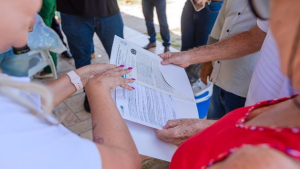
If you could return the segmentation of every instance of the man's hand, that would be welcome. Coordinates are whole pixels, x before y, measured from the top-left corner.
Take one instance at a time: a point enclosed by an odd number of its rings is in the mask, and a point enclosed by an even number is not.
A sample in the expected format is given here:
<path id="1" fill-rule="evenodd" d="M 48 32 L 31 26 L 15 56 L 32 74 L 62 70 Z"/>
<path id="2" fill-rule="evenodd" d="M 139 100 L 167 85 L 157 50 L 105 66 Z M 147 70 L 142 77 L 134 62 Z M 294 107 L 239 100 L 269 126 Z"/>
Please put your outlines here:
<path id="1" fill-rule="evenodd" d="M 186 50 L 185 52 L 169 52 L 162 54 L 158 55 L 164 60 L 160 63 L 163 65 L 172 64 L 177 65 L 184 68 L 189 67 L 187 66 L 191 65 L 191 59 L 189 54 Z"/>
<path id="2" fill-rule="evenodd" d="M 213 70 L 212 62 L 208 62 L 204 63 L 200 71 L 200 77 L 202 82 L 207 85 L 207 77 L 210 77 Z"/>
<path id="3" fill-rule="evenodd" d="M 162 130 L 157 130 L 156 133 L 158 137 L 159 138 L 164 141 L 178 146 L 180 145 L 189 138 L 196 134 L 197 133 L 203 130 L 215 122 L 215 121 L 208 120 L 194 119 L 180 119 L 176 120 L 169 120 Z"/>

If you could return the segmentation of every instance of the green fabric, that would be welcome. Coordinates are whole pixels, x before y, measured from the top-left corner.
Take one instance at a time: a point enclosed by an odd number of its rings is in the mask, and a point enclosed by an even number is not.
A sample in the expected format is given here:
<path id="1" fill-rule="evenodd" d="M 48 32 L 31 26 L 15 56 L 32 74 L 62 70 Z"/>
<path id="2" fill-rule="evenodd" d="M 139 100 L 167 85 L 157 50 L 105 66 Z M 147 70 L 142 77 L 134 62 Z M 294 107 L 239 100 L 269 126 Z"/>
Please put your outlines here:
<path id="1" fill-rule="evenodd" d="M 46 25 L 51 28 L 52 20 L 55 14 L 56 8 L 56 0 L 43 0 L 42 7 L 39 13 L 39 14 L 42 18 L 45 24 Z M 56 69 L 57 67 L 57 58 L 56 53 L 50 52 L 51 55 L 54 62 Z M 49 73 L 51 73 L 51 69 L 50 66 L 47 66 L 44 70 L 44 72 Z"/>
<path id="2" fill-rule="evenodd" d="M 57 58 L 56 53 L 50 52 L 51 55 L 54 63 L 55 64 L 55 68 L 57 68 Z M 47 66 L 44 70 L 45 73 L 52 73 L 50 66 Z"/>
<path id="3" fill-rule="evenodd" d="M 51 27 L 53 17 L 54 17 L 56 9 L 56 0 L 43 0 L 42 7 L 39 13 L 39 14 L 43 19 L 44 23 L 49 27 Z"/>

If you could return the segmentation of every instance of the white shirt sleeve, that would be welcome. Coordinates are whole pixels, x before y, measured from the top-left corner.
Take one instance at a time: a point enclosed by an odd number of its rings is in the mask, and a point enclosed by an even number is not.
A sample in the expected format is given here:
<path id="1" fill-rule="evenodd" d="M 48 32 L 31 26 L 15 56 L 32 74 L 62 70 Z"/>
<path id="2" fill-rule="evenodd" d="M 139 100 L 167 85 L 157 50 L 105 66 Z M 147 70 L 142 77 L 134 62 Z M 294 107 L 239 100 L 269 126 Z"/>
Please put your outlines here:
<path id="1" fill-rule="evenodd" d="M 263 31 L 267 33 L 269 28 L 269 21 L 265 21 L 258 19 L 257 20 L 257 24 L 259 28 Z"/>

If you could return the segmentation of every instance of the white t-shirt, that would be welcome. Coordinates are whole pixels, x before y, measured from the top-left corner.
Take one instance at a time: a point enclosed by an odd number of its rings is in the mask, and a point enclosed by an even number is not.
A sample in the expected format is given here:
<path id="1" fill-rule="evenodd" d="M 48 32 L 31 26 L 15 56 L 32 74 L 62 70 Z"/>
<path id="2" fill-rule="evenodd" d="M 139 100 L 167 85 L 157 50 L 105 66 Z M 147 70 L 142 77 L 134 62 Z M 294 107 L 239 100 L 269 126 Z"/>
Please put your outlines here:
<path id="1" fill-rule="evenodd" d="M 15 101 L 3 95 L 0 88 L 0 168 L 3 169 L 102 169 L 101 157 L 95 144 L 89 140 L 81 138 L 77 135 L 71 132 L 62 125 L 48 125 L 45 121 L 38 118 L 31 114 L 28 109 L 15 102 Z M 38 108 L 40 107 L 40 99 L 38 95 L 10 88 L 10 92 L 31 102 Z M 17 78 L 17 80 L 30 82 L 28 78 Z M 50 116 L 48 118 L 53 121 L 57 121 Z"/>
<path id="2" fill-rule="evenodd" d="M 296 94 L 296 91 L 291 87 L 289 83 L 289 79 L 282 74 L 280 66 L 279 58 L 279 54 L 276 42 L 269 28 L 268 21 L 257 20 L 257 24 L 261 30 L 267 33 L 266 37 L 260 52 L 258 61 L 253 74 L 250 85 L 245 107 L 265 100 L 276 99 L 289 96 L 292 94 Z"/>

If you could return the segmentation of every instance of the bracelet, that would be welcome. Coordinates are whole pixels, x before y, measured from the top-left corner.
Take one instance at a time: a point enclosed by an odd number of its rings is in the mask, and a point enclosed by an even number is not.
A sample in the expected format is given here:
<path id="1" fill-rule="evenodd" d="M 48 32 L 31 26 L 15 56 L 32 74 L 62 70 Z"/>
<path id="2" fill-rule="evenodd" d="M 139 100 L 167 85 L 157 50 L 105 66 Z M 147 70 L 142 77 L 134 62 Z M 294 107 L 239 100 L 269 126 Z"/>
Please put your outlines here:
<path id="1" fill-rule="evenodd" d="M 77 91 L 83 89 L 83 83 L 82 85 L 81 78 L 73 71 L 68 72 L 67 74 L 70 79 L 72 84 L 74 85 L 77 90 Z"/>
<path id="2" fill-rule="evenodd" d="M 13 47 L 13 53 L 16 55 L 18 55 L 26 53 L 30 51 L 30 49 L 27 44 L 25 46 L 18 48 Z"/>

